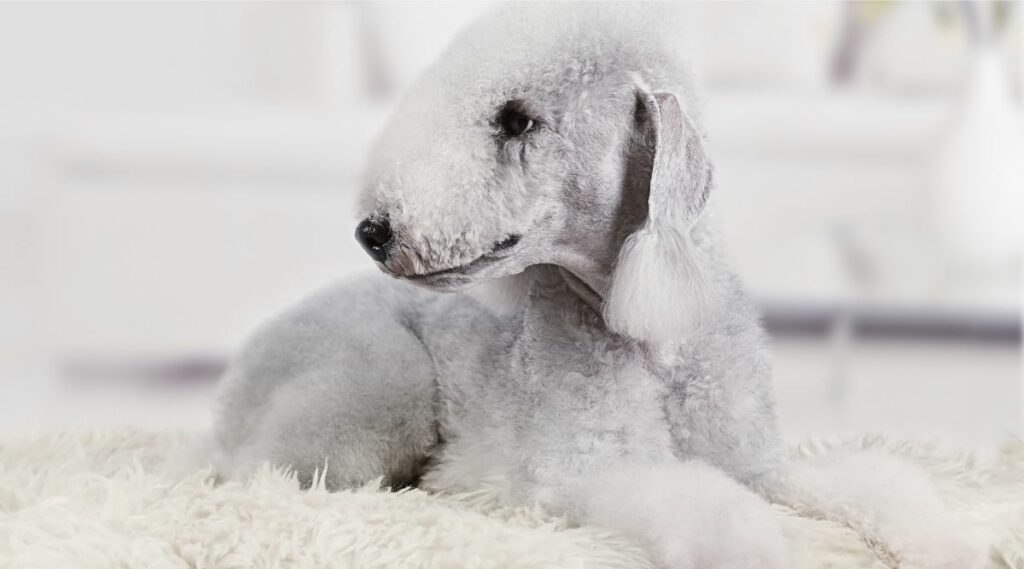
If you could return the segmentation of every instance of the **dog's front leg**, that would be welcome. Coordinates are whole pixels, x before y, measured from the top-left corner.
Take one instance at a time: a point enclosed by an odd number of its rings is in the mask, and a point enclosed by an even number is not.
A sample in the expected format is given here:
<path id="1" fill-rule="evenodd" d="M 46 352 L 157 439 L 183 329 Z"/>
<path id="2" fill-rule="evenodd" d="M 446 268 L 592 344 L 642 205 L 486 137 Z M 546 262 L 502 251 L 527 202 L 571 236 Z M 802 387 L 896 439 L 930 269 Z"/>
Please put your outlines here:
<path id="1" fill-rule="evenodd" d="M 780 526 L 768 504 L 755 494 L 716 469 L 697 460 L 683 463 L 652 465 L 625 465 L 585 479 L 572 487 L 570 510 L 581 524 L 596 526 L 622 533 L 642 544 L 658 566 L 669 569 L 781 569 L 788 566 L 788 557 Z"/>

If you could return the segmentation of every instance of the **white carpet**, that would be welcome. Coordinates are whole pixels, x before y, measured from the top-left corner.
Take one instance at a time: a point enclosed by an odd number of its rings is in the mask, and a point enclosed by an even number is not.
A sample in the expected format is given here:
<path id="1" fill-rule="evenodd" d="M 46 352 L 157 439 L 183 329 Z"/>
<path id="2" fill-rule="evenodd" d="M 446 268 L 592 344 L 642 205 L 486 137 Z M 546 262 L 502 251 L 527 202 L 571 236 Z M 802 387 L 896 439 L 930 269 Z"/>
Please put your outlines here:
<path id="1" fill-rule="evenodd" d="M 462 568 L 534 568 L 649 568 L 640 551 L 619 537 L 588 528 L 575 528 L 534 508 L 501 509 L 485 494 L 437 497 L 416 490 L 390 494 L 370 487 L 351 492 L 300 491 L 294 480 L 278 472 L 263 469 L 250 483 L 215 484 L 206 471 L 171 476 L 162 467 L 163 458 L 187 441 L 186 436 L 120 431 L 40 436 L 0 442 L 0 568 L 244 568 L 255 567 Z M 998 457 L 985 463 L 935 445 L 900 443 L 878 438 L 865 438 L 836 445 L 846 449 L 879 448 L 914 460 L 928 469 L 950 505 L 963 513 L 992 544 L 990 568 L 1024 568 L 1024 443 L 1009 442 Z M 795 568 L 885 568 L 894 564 L 883 551 L 873 552 L 853 531 L 833 523 L 800 517 L 786 508 L 776 507 L 789 539 Z M 794 449 L 795 456 L 815 456 L 828 451 L 829 445 L 816 444 Z"/>

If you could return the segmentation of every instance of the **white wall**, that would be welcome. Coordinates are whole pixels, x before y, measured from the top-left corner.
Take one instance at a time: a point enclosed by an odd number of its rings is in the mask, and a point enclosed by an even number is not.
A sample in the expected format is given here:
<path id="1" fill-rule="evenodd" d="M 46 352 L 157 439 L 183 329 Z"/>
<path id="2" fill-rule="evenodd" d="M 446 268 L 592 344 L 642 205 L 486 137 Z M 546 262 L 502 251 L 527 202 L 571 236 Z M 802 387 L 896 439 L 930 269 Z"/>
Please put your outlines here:
<path id="1" fill-rule="evenodd" d="M 50 379 L 63 362 L 79 359 L 172 361 L 197 355 L 224 356 L 254 325 L 293 299 L 339 276 L 370 267 L 353 240 L 350 207 L 368 142 L 403 88 L 440 53 L 453 34 L 488 5 L 476 3 L 0 3 L 0 380 L 20 388 L 28 377 Z M 930 156 L 952 114 L 970 52 L 956 23 L 937 25 L 929 5 L 886 4 L 867 36 L 858 77 L 842 88 L 829 84 L 828 67 L 842 27 L 842 3 L 740 3 L 685 4 L 681 39 L 690 44 L 707 90 L 708 127 L 717 168 L 719 215 L 737 268 L 758 295 L 791 301 L 864 302 L 1018 310 L 1019 265 L 999 274 L 952 273 L 942 266 L 924 228 L 934 191 L 928 182 Z M 1012 363 L 1020 351 L 1006 346 L 996 359 L 966 347 L 934 397 L 952 400 L 971 379 L 970 368 L 990 375 L 990 400 L 1018 400 Z M 800 362 L 835 363 L 833 352 L 816 345 L 781 350 L 782 368 L 793 370 L 787 393 L 816 392 L 832 374 Z M 883 350 L 868 350 L 864 369 L 879 369 L 878 377 L 910 376 L 908 395 L 927 382 L 928 369 L 886 364 Z M 1000 41 L 1020 93 L 1021 22 Z M 975 421 L 976 433 L 988 433 L 1006 422 L 1002 411 L 996 423 Z M 804 404 L 793 395 L 787 404 L 798 418 Z M 905 354 L 929 354 L 938 348 L 906 348 Z M 849 425 L 871 418 L 858 410 Z"/>

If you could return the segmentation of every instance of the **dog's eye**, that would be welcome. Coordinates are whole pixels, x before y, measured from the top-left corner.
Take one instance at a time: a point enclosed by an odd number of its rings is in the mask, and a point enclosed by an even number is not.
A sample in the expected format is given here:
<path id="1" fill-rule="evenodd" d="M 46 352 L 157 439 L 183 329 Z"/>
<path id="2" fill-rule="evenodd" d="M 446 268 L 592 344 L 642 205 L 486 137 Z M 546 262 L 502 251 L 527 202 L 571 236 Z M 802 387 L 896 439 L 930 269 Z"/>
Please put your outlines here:
<path id="1" fill-rule="evenodd" d="M 494 250 L 497 251 L 508 249 L 513 247 L 518 244 L 522 236 L 515 234 L 511 234 L 501 241 L 500 241 L 495 244 Z"/>
<path id="2" fill-rule="evenodd" d="M 525 134 L 534 128 L 535 124 L 534 120 L 520 111 L 507 105 L 499 114 L 497 122 L 503 134 L 512 137 L 516 137 Z"/>

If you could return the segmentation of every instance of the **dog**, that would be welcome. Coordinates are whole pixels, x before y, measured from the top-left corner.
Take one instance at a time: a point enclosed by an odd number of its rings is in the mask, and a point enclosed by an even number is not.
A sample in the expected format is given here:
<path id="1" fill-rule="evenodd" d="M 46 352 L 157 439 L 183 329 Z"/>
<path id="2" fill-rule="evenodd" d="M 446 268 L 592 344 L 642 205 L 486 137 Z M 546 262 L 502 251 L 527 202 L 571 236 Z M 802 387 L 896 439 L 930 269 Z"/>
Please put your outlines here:
<path id="1" fill-rule="evenodd" d="M 930 503 L 926 483 L 899 465 L 884 471 L 924 489 L 921 499 L 892 504 L 854 499 L 872 484 L 864 476 L 844 486 L 830 483 L 845 468 L 841 461 L 800 472 L 788 466 L 773 403 L 770 363 L 755 304 L 726 264 L 709 212 L 715 181 L 700 124 L 699 103 L 687 67 L 666 40 L 662 19 L 629 7 L 562 5 L 502 8 L 467 29 L 407 94 L 374 146 L 359 204 L 361 218 L 356 237 L 382 272 L 328 288 L 261 327 L 229 367 L 216 430 L 220 473 L 238 477 L 264 461 L 292 468 L 306 485 L 321 476 L 331 488 L 355 487 L 382 476 L 387 484 L 453 492 L 488 488 L 510 505 L 537 504 L 577 521 L 619 531 L 643 543 L 657 565 L 670 568 L 787 568 L 786 541 L 765 497 L 887 537 L 909 566 L 970 567 L 978 552 L 951 533 L 918 531 L 899 509 L 912 503 L 941 518 L 941 505 Z"/>

